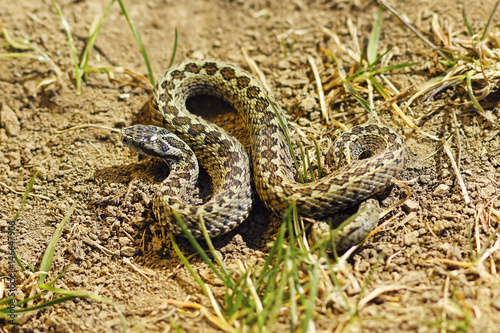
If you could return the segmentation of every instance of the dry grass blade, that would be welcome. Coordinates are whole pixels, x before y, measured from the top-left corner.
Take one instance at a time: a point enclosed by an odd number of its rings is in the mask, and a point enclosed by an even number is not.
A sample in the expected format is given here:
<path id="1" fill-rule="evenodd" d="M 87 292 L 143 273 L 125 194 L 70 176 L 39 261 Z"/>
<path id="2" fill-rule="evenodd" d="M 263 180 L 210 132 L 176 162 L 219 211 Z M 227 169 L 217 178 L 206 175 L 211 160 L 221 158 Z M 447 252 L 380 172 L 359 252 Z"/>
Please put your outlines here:
<path id="1" fill-rule="evenodd" d="M 407 182 L 405 182 L 397 180 L 392 180 L 392 184 L 397 184 L 403 187 L 406 191 L 406 196 L 397 202 L 393 204 L 382 212 L 380 214 L 379 218 L 382 219 L 382 218 L 393 210 L 400 206 L 407 200 L 411 197 L 412 193 L 411 190 L 407 184 Z"/>
<path id="2" fill-rule="evenodd" d="M 441 318 L 441 322 L 444 323 L 446 319 L 447 315 L 446 314 L 446 305 L 448 301 L 449 295 L 448 297 L 449 292 L 450 278 L 449 274 L 446 278 L 445 283 L 443 288 L 442 307 Z M 441 326 L 441 333 L 445 333 L 446 332 L 446 328 L 442 325 Z"/>
<path id="3" fill-rule="evenodd" d="M 401 285 L 387 285 L 389 286 L 384 286 L 378 287 L 373 290 L 359 301 L 358 306 L 358 311 L 360 311 L 371 301 L 384 293 L 394 291 L 405 289 L 411 289 L 407 286 Z"/>
<path id="4" fill-rule="evenodd" d="M 328 125 L 329 122 L 328 111 L 326 106 L 324 92 L 321 80 L 319 74 L 319 73 L 313 58 L 309 55 L 308 60 L 308 61 L 311 67 L 316 82 L 320 105 L 322 115 Z"/>
<path id="5" fill-rule="evenodd" d="M 499 250 L 500 250 L 500 236 L 496 236 L 498 237 L 493 246 L 485 251 L 484 252 L 479 259 L 477 265 L 482 268 L 483 266 L 484 268 L 483 262 L 488 258 L 495 252 Z"/>
<path id="6" fill-rule="evenodd" d="M 242 54 L 251 70 L 259 79 L 266 89 L 267 91 L 271 91 L 271 90 L 268 85 L 264 74 L 260 69 L 256 63 L 252 58 L 250 58 L 245 48 L 242 47 L 241 50 Z"/>
<path id="7" fill-rule="evenodd" d="M 232 330 L 232 328 L 229 324 L 224 317 L 218 304 L 209 286 L 210 285 L 206 285 L 206 289 L 208 294 L 208 297 L 215 312 L 217 316 L 219 323 L 222 323 L 223 327 L 227 330 Z"/>
<path id="8" fill-rule="evenodd" d="M 10 191 L 14 193 L 19 195 L 23 194 L 23 192 L 17 191 L 11 187 L 6 184 L 2 182 L 0 182 L 0 186 L 1 185 Z M 51 200 L 49 197 L 41 195 L 30 193 L 27 195 L 30 197 L 34 197 L 39 198 L 45 200 Z"/>
<path id="9" fill-rule="evenodd" d="M 451 61 L 452 59 L 449 57 L 450 56 L 441 50 L 421 33 L 409 22 L 394 9 L 389 4 L 382 0 L 378 0 L 380 4 L 381 4 L 386 8 L 394 15 L 406 26 L 425 43 L 429 46 L 434 50 L 440 54 L 443 58 Z"/>
<path id="10" fill-rule="evenodd" d="M 442 90 L 456 84 L 465 83 L 465 89 L 478 113 L 493 125 L 496 120 L 491 111 L 485 111 L 478 101 L 484 98 L 498 87 L 500 80 L 500 69 L 498 65 L 500 57 L 500 52 L 498 48 L 498 33 L 490 33 L 492 19 L 498 7 L 499 1 L 495 3 L 480 39 L 473 33 L 462 6 L 462 11 L 465 28 L 468 34 L 468 39 L 461 38 L 452 32 L 451 26 L 447 36 L 441 26 L 437 15 L 432 16 L 432 31 L 442 43 L 447 52 L 444 52 L 426 38 L 414 27 L 383 0 L 378 0 L 413 32 L 435 51 L 439 53 L 444 60 L 440 62 L 449 68 L 444 75 L 440 75 L 426 83 L 409 99 L 405 109 L 418 97 L 432 89 L 436 88 L 430 95 L 429 100 Z M 480 92 L 480 96 L 476 97 L 472 82 L 473 80 L 483 86 L 475 92 Z"/>
<path id="11" fill-rule="evenodd" d="M 113 128 L 106 126 L 95 124 L 84 124 L 80 125 L 77 125 L 63 130 L 59 130 L 54 132 L 56 134 L 61 134 L 78 129 L 87 128 L 91 127 L 92 128 L 97 128 L 109 130 L 113 132 L 119 133 L 120 131 L 119 129 Z"/>
<path id="12" fill-rule="evenodd" d="M 131 262 L 129 258 L 122 258 L 123 262 L 130 266 L 130 267 L 142 276 L 149 281 L 150 281 L 150 279 L 148 275 L 155 275 L 157 274 L 153 271 L 149 269 L 147 270 L 141 269 L 139 268 Z"/>
<path id="13" fill-rule="evenodd" d="M 455 160 L 448 144 L 446 141 L 443 141 L 443 148 L 450 159 L 452 166 L 457 178 L 462 194 L 463 197 L 466 204 L 470 203 L 470 198 L 462 176 Z"/>
<path id="14" fill-rule="evenodd" d="M 213 315 L 207 308 L 199 304 L 191 302 L 184 302 L 171 299 L 166 299 L 165 303 L 179 307 L 194 309 L 199 310 L 209 321 L 220 329 L 226 332 L 232 332 L 233 328 L 226 323 L 225 321 L 221 321 L 218 317 Z"/>

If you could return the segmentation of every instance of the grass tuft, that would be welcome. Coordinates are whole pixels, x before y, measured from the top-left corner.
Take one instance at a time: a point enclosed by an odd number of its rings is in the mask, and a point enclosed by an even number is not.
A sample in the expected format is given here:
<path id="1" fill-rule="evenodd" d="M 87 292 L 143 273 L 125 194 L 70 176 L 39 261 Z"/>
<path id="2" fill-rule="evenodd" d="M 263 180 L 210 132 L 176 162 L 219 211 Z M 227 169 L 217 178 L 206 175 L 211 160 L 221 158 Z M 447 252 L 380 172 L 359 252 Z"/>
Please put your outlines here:
<path id="1" fill-rule="evenodd" d="M 70 208 L 61 222 L 57 227 L 55 232 L 45 252 L 38 270 L 33 269 L 31 265 L 27 265 L 28 269 L 23 265 L 22 261 L 14 250 L 12 250 L 16 261 L 23 272 L 30 270 L 30 278 L 38 276 L 37 291 L 29 297 L 22 300 L 14 302 L 14 314 L 11 310 L 10 304 L 14 297 L 7 297 L 0 302 L 0 317 L 10 321 L 9 314 L 17 315 L 38 310 L 45 309 L 60 303 L 80 298 L 98 301 L 112 306 L 120 317 L 124 333 L 128 330 L 124 315 L 115 303 L 103 297 L 95 295 L 91 293 L 74 291 L 58 288 L 53 286 L 57 281 L 63 277 L 70 265 L 65 266 L 61 272 L 51 282 L 44 282 L 51 269 L 56 245 L 61 235 L 65 225 L 69 219 L 76 205 L 76 201 Z M 33 187 L 37 174 L 36 172 L 31 179 L 22 198 L 20 207 L 13 219 L 14 227 L 24 207 L 24 203 Z M 49 300 L 45 300 L 47 292 L 64 296 L 55 298 Z M 45 299 L 36 305 L 29 305 L 34 301 L 38 299 Z M 12 243 L 10 249 L 15 248 Z"/>
<path id="2" fill-rule="evenodd" d="M 438 38 L 444 43 L 444 48 L 438 47 L 425 37 L 409 22 L 400 14 L 383 0 L 378 1 L 386 8 L 428 46 L 442 57 L 441 62 L 447 69 L 444 73 L 423 84 L 409 100 L 405 108 L 409 106 L 417 97 L 430 92 L 431 98 L 445 88 L 455 85 L 465 84 L 464 90 L 466 90 L 479 115 L 491 123 L 495 123 L 495 119 L 490 112 L 484 110 L 479 101 L 487 96 L 500 85 L 500 68 L 498 64 L 498 57 L 499 49 L 495 42 L 498 38 L 497 33 L 491 33 L 491 23 L 499 5 L 500 1 L 496 1 L 479 39 L 478 34 L 473 31 L 467 19 L 465 8 L 462 6 L 463 30 L 468 34 L 463 38 L 452 36 L 445 36 L 439 24 L 437 15 L 433 21 L 433 29 Z M 482 93 L 479 97 L 475 96 L 474 91 Z M 482 87 L 474 89 L 474 85 L 479 85 Z"/>
<path id="3" fill-rule="evenodd" d="M 74 43 L 73 37 L 71 31 L 71 29 L 56 0 L 51 0 L 53 5 L 56 10 L 59 17 L 64 30 L 65 30 L 68 40 L 70 46 L 71 54 L 74 66 L 75 74 L 75 82 L 76 86 L 77 94 L 80 94 L 81 90 L 81 80 L 83 73 L 78 63 L 78 58 L 76 49 Z"/>
<path id="4" fill-rule="evenodd" d="M 212 305 L 212 311 L 203 315 L 212 323 L 226 332 L 247 331 L 272 332 L 282 327 L 284 319 L 289 331 L 310 331 L 315 329 L 314 317 L 322 303 L 318 297 L 321 290 L 335 296 L 335 302 L 341 302 L 335 307 L 349 310 L 349 321 L 358 316 L 358 306 L 349 304 L 349 298 L 345 293 L 345 283 L 336 278 L 338 274 L 349 274 L 340 266 L 342 261 L 333 263 L 321 244 L 310 250 L 307 241 L 304 237 L 304 228 L 298 216 L 296 206 L 292 203 L 273 242 L 269 244 L 270 249 L 264 264 L 259 263 L 245 268 L 239 261 L 233 270 L 227 270 L 224 262 L 219 258 L 208 237 L 206 238 L 209 255 L 192 235 L 178 214 L 174 214 L 185 235 L 197 253 L 213 273 L 220 278 L 225 288 L 225 297 L 215 300 L 207 284 L 205 284 L 196 270 L 178 247 L 173 236 L 171 238 L 175 251 L 191 275 Z M 182 307 L 202 309 L 202 305 L 194 303 L 171 302 L 171 304 Z M 363 292 L 371 284 L 370 273 L 364 282 Z M 361 304 L 365 304 L 371 300 L 364 298 Z M 202 228 L 204 221 L 200 221 Z M 379 267 L 375 266 L 372 272 Z"/>
<path id="5" fill-rule="evenodd" d="M 322 52 L 328 56 L 337 68 L 338 79 L 332 81 L 325 85 L 325 90 L 330 90 L 335 89 L 338 85 L 342 85 L 346 93 L 352 96 L 367 112 L 370 120 L 375 117 L 374 103 L 374 97 L 370 90 L 372 86 L 378 93 L 393 109 L 398 116 L 410 127 L 418 131 L 418 127 L 414 124 L 412 120 L 405 115 L 396 102 L 396 100 L 400 92 L 395 89 L 395 85 L 390 82 L 384 74 L 417 65 L 417 62 L 399 64 L 388 66 L 381 66 L 383 58 L 391 51 L 391 47 L 379 55 L 379 43 L 382 24 L 382 7 L 380 7 L 373 25 L 365 53 L 362 47 L 357 46 L 355 50 L 350 50 L 340 44 L 340 40 L 336 34 L 323 27 L 323 31 L 333 37 L 341 49 L 358 63 L 351 68 L 350 73 L 347 73 L 339 57 L 331 51 L 323 48 Z M 353 40 L 357 41 L 356 30 L 351 31 Z M 344 124 L 335 124 L 343 130 L 348 129 Z M 363 92 L 368 92 L 369 100 L 363 97 Z M 366 84 L 367 88 L 363 87 L 362 84 Z"/>
<path id="6" fill-rule="evenodd" d="M 0 47 L 7 47 L 23 52 L 6 52 L 0 54 L 0 59 L 5 58 L 26 58 L 48 63 L 54 72 L 55 76 L 46 78 L 39 82 L 34 92 L 35 97 L 40 88 L 48 85 L 59 80 L 61 78 L 62 74 L 60 69 L 49 55 L 36 45 L 25 39 L 14 39 L 5 27 L 1 26 L 0 22 L 1 31 L 3 36 L 6 41 L 7 42 Z M 31 51 L 35 53 L 25 53 Z"/>

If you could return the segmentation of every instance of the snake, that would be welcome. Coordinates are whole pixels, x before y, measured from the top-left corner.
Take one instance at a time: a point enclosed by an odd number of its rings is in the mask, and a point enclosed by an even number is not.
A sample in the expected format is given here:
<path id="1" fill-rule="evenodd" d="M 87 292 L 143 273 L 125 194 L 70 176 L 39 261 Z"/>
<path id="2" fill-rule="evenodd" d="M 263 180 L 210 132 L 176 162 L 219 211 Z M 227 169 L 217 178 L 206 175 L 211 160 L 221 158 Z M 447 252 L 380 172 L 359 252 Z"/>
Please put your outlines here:
<path id="1" fill-rule="evenodd" d="M 393 179 L 398 179 L 404 170 L 407 157 L 407 150 L 404 140 L 393 130 L 383 125 L 367 124 L 356 126 L 338 136 L 327 153 L 325 161 L 336 168 L 333 172 L 312 182 L 299 182 L 290 145 L 289 127 L 284 112 L 275 98 L 253 75 L 237 66 L 218 60 L 189 60 L 173 66 L 160 77 L 155 85 L 149 105 L 154 125 L 135 125 L 123 128 L 121 132 L 121 140 L 125 146 L 142 154 L 161 159 L 169 165 L 170 173 L 159 185 L 153 198 L 153 212 L 160 224 L 169 228 L 174 234 L 182 235 L 183 231 L 177 220 L 181 219 L 195 238 L 203 238 L 202 221 L 210 238 L 220 236 L 236 228 L 248 217 L 252 207 L 252 191 L 253 187 L 267 209 L 278 216 L 284 216 L 291 205 L 295 205 L 299 216 L 320 219 L 365 201 L 391 186 Z M 197 95 L 211 95 L 226 101 L 241 117 L 248 130 L 251 144 L 250 151 L 246 151 L 242 144 L 222 128 L 189 111 L 186 105 L 187 99 Z M 378 222 L 378 216 L 370 222 L 351 222 L 350 230 L 341 240 L 347 240 L 348 245 L 359 243 Z M 202 203 L 195 199 L 200 165 L 206 170 L 212 181 L 212 195 Z"/>

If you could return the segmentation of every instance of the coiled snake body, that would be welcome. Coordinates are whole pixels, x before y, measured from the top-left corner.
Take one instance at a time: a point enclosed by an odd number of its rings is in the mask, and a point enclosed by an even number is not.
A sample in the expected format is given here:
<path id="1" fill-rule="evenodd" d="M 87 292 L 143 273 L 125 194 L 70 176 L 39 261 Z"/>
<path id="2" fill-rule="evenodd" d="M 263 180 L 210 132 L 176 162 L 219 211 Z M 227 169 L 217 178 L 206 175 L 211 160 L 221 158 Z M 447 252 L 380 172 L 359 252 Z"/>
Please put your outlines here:
<path id="1" fill-rule="evenodd" d="M 172 67 L 157 82 L 150 104 L 154 120 L 162 127 L 135 125 L 122 130 L 122 142 L 131 148 L 142 153 L 165 160 L 171 166 L 171 173 L 162 183 L 154 198 L 153 207 L 155 215 L 160 222 L 169 226 L 178 235 L 181 231 L 172 215 L 172 210 L 177 211 L 196 238 L 201 236 L 200 215 L 204 221 L 210 236 L 215 237 L 234 229 L 248 216 L 252 204 L 251 195 L 249 157 L 240 143 L 223 129 L 189 112 L 184 104 L 189 97 L 200 94 L 213 95 L 227 101 L 244 120 L 249 130 L 255 187 L 258 194 L 267 208 L 279 215 L 285 214 L 292 201 L 296 203 L 299 215 L 316 218 L 326 216 L 360 202 L 388 187 L 392 178 L 398 178 L 403 171 L 406 158 L 406 147 L 401 138 L 393 131 L 385 126 L 371 125 L 357 126 L 339 136 L 327 156 L 327 160 L 338 165 L 342 155 L 350 157 L 351 163 L 342 166 L 332 173 L 314 182 L 300 183 L 295 180 L 296 173 L 285 135 L 287 128 L 286 120 L 277 102 L 253 76 L 237 67 L 220 61 L 192 60 Z M 198 174 L 197 161 L 208 171 L 213 183 L 213 196 L 204 204 L 192 204 L 191 199 Z M 362 240 L 362 235 L 353 237 L 355 243 Z M 369 232 L 373 226 L 360 226 Z"/>

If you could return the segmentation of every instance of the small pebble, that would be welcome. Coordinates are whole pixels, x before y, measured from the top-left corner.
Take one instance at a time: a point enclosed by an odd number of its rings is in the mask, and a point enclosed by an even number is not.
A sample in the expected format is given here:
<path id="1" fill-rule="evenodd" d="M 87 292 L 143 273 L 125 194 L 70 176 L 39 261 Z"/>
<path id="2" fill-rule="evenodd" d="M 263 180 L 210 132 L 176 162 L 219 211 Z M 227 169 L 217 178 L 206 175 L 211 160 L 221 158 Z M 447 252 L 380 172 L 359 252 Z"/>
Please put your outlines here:
<path id="1" fill-rule="evenodd" d="M 197 50 L 192 53 L 192 58 L 197 59 L 203 59 L 205 57 L 203 52 L 198 50 Z"/>
<path id="2" fill-rule="evenodd" d="M 436 188 L 433 192 L 433 196 L 441 197 L 449 192 L 450 188 L 451 187 L 445 184 L 441 184 L 436 187 Z"/>
<path id="3" fill-rule="evenodd" d="M 128 246 L 123 246 L 120 251 L 121 255 L 126 257 L 130 257 L 136 254 L 136 249 L 132 247 Z"/>
<path id="4" fill-rule="evenodd" d="M 20 130 L 20 123 L 15 112 L 6 104 L 4 102 L 0 111 L 0 126 L 4 128 L 8 136 L 16 136 L 19 134 Z"/>
<path id="5" fill-rule="evenodd" d="M 403 205 L 403 208 L 407 213 L 414 212 L 419 210 L 419 203 L 413 200 L 409 199 L 408 201 L 407 199 Z"/>
<path id="6" fill-rule="evenodd" d="M 278 63 L 278 68 L 283 70 L 289 68 L 289 62 L 285 60 L 280 60 Z"/>
<path id="7" fill-rule="evenodd" d="M 128 237 L 119 237 L 119 243 L 123 246 L 129 245 L 131 241 Z M 122 250 L 123 252 L 123 247 Z"/>
<path id="8" fill-rule="evenodd" d="M 429 175 L 420 175 L 419 180 L 420 182 L 424 184 L 428 184 L 430 182 L 431 178 L 431 176 Z"/>

